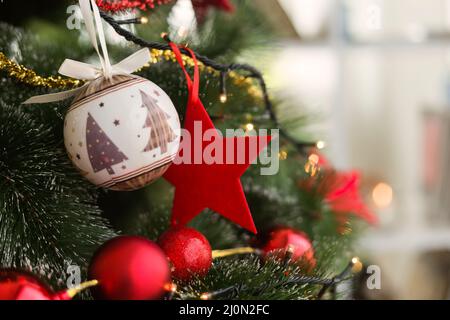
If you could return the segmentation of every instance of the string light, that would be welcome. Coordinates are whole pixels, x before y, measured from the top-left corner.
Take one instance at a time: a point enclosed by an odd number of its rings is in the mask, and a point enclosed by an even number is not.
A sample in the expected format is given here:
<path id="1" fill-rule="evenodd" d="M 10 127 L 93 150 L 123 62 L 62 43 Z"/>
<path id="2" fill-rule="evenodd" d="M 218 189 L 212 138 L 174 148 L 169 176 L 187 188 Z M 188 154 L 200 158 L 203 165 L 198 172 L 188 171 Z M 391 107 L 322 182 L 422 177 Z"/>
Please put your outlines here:
<path id="1" fill-rule="evenodd" d="M 223 93 L 221 93 L 219 98 L 221 103 L 226 103 L 227 101 L 227 95 Z"/>
<path id="2" fill-rule="evenodd" d="M 171 282 L 164 284 L 164 290 L 168 292 L 176 292 L 177 288 L 177 285 L 173 283 L 169 283 Z"/>
<path id="3" fill-rule="evenodd" d="M 324 149 L 326 145 L 324 141 L 320 140 L 316 143 L 316 145 L 317 149 L 322 150 L 320 149 Z"/>
<path id="4" fill-rule="evenodd" d="M 308 158 L 308 159 L 304 167 L 305 172 L 309 174 L 312 177 L 314 177 L 320 169 L 319 164 L 319 156 L 316 154 L 311 154 Z"/>
<path id="5" fill-rule="evenodd" d="M 220 75 L 220 91 L 221 89 L 220 98 L 221 103 L 226 103 L 227 99 L 226 81 L 226 77 L 227 73 L 225 72 L 221 72 Z"/>
<path id="6" fill-rule="evenodd" d="M 353 257 L 351 261 L 352 265 L 352 271 L 353 273 L 357 273 L 361 272 L 363 268 L 363 264 L 362 263 L 358 257 Z"/>
<path id="7" fill-rule="evenodd" d="M 164 289 L 167 293 L 164 298 L 166 300 L 172 300 L 174 296 L 177 291 L 177 285 L 173 283 L 169 282 L 164 285 Z"/>
<path id="8" fill-rule="evenodd" d="M 116 20 L 116 21 L 119 25 L 130 24 L 147 24 L 149 20 L 148 19 L 147 17 L 137 17 L 139 18 L 134 18 L 123 20 Z"/>
<path id="9" fill-rule="evenodd" d="M 281 150 L 278 154 L 279 159 L 282 160 L 286 160 L 288 156 L 288 155 L 287 151 L 283 150 Z"/>
<path id="10" fill-rule="evenodd" d="M 248 123 L 245 125 L 245 129 L 247 132 L 255 130 L 254 129 L 254 125 L 252 123 Z"/>
<path id="11" fill-rule="evenodd" d="M 224 71 L 229 73 L 238 71 L 245 72 L 246 76 L 239 76 L 239 79 L 235 79 L 232 81 L 241 81 L 248 84 L 248 94 L 253 97 L 259 94 L 258 98 L 262 98 L 266 110 L 267 110 L 270 120 L 277 124 L 279 122 L 267 88 L 267 84 L 261 71 L 251 65 L 239 63 L 226 64 L 222 64 L 198 53 L 193 52 L 197 57 L 200 62 L 208 68 L 214 69 L 218 72 Z M 101 17 L 121 36 L 139 46 L 156 49 L 166 48 L 162 50 L 169 50 L 170 46 L 161 44 L 156 42 L 148 41 L 139 37 L 118 25 L 114 19 L 104 12 L 100 12 Z M 314 143 L 301 141 L 291 135 L 283 128 L 279 128 L 279 132 L 280 136 L 290 141 L 299 152 L 303 153 L 305 148 L 309 148 L 316 145 Z M 189 56 L 186 51 L 182 51 L 184 56 Z"/>
<path id="12" fill-rule="evenodd" d="M 319 285 L 323 286 L 316 298 L 320 299 L 330 287 L 333 287 L 340 282 L 347 280 L 350 272 L 356 273 L 362 270 L 363 266 L 358 257 L 354 257 L 347 265 L 343 271 L 334 277 L 329 279 L 323 278 L 311 277 L 306 275 L 290 280 L 290 283 L 304 284 Z M 241 291 L 249 289 L 247 285 L 241 283 L 241 284 L 231 286 L 214 291 L 202 293 L 199 297 L 200 300 L 209 300 L 221 296 L 229 295 L 238 296 Z M 295 248 L 289 246 L 286 251 L 285 263 L 288 267 L 287 261 L 291 258 Z M 283 273 L 288 277 L 291 271 L 291 270 L 287 270 Z M 255 290 L 255 287 L 250 289 Z"/>
<path id="13" fill-rule="evenodd" d="M 169 39 L 168 38 L 168 34 L 166 32 L 162 32 L 160 35 L 161 38 L 165 40 Z"/>
<path id="14" fill-rule="evenodd" d="M 36 72 L 21 65 L 12 60 L 7 58 L 3 52 L 0 52 L 0 70 L 5 71 L 9 77 L 13 78 L 22 83 L 32 86 L 54 89 L 69 89 L 81 86 L 84 82 L 80 80 L 58 76 L 52 76 L 46 77 L 36 74 Z M 232 80 L 234 85 L 245 88 L 249 91 L 249 95 L 256 99 L 261 99 L 262 94 L 258 86 L 257 86 L 251 81 L 244 81 L 245 77 L 235 72 L 231 72 L 227 74 Z M 169 61 L 176 62 L 175 56 L 171 50 L 165 50 L 151 49 L 149 63 L 143 69 L 163 61 Z M 214 76 L 219 76 L 220 72 L 206 66 L 202 63 L 198 61 L 199 69 L 200 71 L 209 73 Z M 194 64 L 193 59 L 189 57 L 182 57 L 185 64 L 192 67 Z M 167 33 L 162 33 L 161 36 L 163 38 L 167 37 Z"/>
<path id="15" fill-rule="evenodd" d="M 211 297 L 212 296 L 208 293 L 204 293 L 200 295 L 200 300 L 209 300 Z"/>

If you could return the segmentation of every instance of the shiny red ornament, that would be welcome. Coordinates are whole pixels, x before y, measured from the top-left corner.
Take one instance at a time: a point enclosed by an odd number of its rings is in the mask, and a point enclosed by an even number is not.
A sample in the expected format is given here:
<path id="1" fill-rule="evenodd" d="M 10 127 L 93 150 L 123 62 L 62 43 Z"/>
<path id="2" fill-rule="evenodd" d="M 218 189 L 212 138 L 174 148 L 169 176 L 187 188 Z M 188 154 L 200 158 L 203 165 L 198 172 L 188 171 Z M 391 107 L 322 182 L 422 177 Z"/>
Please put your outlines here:
<path id="1" fill-rule="evenodd" d="M 232 12 L 234 11 L 234 7 L 230 1 L 231 0 L 192 0 L 192 4 L 197 18 L 197 21 L 201 23 L 205 20 L 207 14 L 210 7 L 213 7 L 219 10 L 222 10 L 228 12 Z"/>
<path id="2" fill-rule="evenodd" d="M 278 227 L 273 229 L 260 239 L 260 242 L 259 246 L 265 255 L 272 255 L 278 258 L 282 259 L 285 257 L 288 250 L 291 252 L 291 259 L 295 261 L 305 261 L 308 265 L 310 269 L 315 267 L 316 263 L 314 256 L 314 250 L 312 244 L 307 235 L 300 231 L 287 227 Z"/>
<path id="3" fill-rule="evenodd" d="M 159 244 L 172 264 L 172 276 L 177 279 L 187 281 L 191 279 L 195 276 L 202 276 L 206 275 L 210 268 L 212 263 L 212 252 L 210 244 L 204 235 L 195 229 L 186 227 L 174 227 L 162 234 L 158 241 Z"/>
<path id="4" fill-rule="evenodd" d="M 94 255 L 90 264 L 88 272 L 90 279 L 98 280 L 99 285 L 91 289 L 93 294 L 94 298 L 104 300 L 151 300 L 161 298 L 165 291 L 164 286 L 170 282 L 170 273 L 168 261 L 164 253 L 158 245 L 142 237 L 136 236 L 119 236 L 108 241 L 101 246 Z"/>
<path id="5" fill-rule="evenodd" d="M 205 209 L 209 208 L 252 232 L 257 233 L 245 196 L 241 183 L 240 178 L 270 141 L 272 136 L 260 136 L 222 137 L 217 130 L 199 98 L 199 73 L 197 61 L 194 54 L 190 49 L 186 48 L 190 53 L 194 61 L 194 80 L 192 81 L 184 66 L 179 48 L 174 43 L 170 43 L 177 59 L 185 74 L 188 83 L 189 99 L 183 128 L 190 133 L 190 139 L 182 139 L 178 156 L 163 177 L 176 187 L 172 215 L 172 225 L 185 225 Z M 212 145 L 223 145 L 223 150 L 216 150 L 215 159 L 212 163 L 207 163 L 203 156 Z M 209 141 L 205 141 L 204 136 L 209 136 Z M 240 146 L 244 146 L 242 151 Z"/>
<path id="6" fill-rule="evenodd" d="M 54 292 L 49 286 L 34 275 L 28 272 L 14 269 L 0 269 L 0 300 L 70 300 L 73 296 L 64 291 L 57 293 Z"/>

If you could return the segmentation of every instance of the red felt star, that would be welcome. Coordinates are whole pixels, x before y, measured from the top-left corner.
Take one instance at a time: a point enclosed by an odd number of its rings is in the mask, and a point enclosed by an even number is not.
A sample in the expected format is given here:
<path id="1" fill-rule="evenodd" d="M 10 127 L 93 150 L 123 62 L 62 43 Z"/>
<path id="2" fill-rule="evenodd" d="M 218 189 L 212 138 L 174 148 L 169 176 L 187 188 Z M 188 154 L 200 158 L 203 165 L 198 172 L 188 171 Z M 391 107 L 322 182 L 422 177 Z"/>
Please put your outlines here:
<path id="1" fill-rule="evenodd" d="M 268 136 L 262 137 L 252 136 L 223 138 L 215 128 L 199 97 L 199 84 L 200 78 L 197 60 L 193 51 L 189 48 L 185 48 L 190 54 L 194 62 L 194 80 L 192 81 L 185 68 L 180 50 L 176 44 L 169 43 L 177 60 L 185 74 L 189 92 L 189 100 L 186 112 L 184 128 L 189 134 L 184 134 L 177 157 L 164 176 L 168 181 L 176 187 L 172 215 L 172 224 L 186 224 L 203 210 L 209 208 L 252 232 L 256 233 L 256 229 L 239 179 L 249 166 L 272 138 Z"/>
<path id="2" fill-rule="evenodd" d="M 267 145 L 271 138 L 270 136 L 258 137 L 259 136 L 229 137 L 223 138 L 215 128 L 209 116 L 200 101 L 196 100 L 188 105 L 185 121 L 185 128 L 191 135 L 191 141 L 183 138 L 177 160 L 170 167 L 164 176 L 168 181 L 176 187 L 172 216 L 172 224 L 186 224 L 207 207 L 256 234 L 256 229 L 241 185 L 240 178 L 252 162 L 256 159 L 258 155 Z M 223 164 L 194 164 L 195 157 L 201 157 L 208 145 L 222 143 L 224 152 L 212 153 L 217 159 L 221 159 Z M 213 129 L 210 141 L 202 141 L 195 151 L 194 141 L 208 129 Z M 238 147 L 240 143 L 245 143 L 245 158 L 240 164 L 236 162 L 242 154 Z M 189 159 L 190 163 L 176 164 L 180 158 Z M 234 143 L 234 157 L 230 157 L 231 147 L 225 147 Z M 249 147 L 251 143 L 256 143 L 257 147 L 251 152 Z M 190 148 L 192 152 L 186 157 L 184 152 Z M 227 153 L 229 159 L 233 160 L 231 165 L 227 163 Z M 200 123 L 202 128 L 199 128 Z"/>
<path id="3" fill-rule="evenodd" d="M 197 21 L 201 22 L 205 19 L 208 9 L 212 6 L 217 8 L 218 9 L 230 12 L 232 12 L 234 9 L 233 5 L 230 2 L 230 0 L 192 0 L 192 2 L 195 12 L 197 19 Z"/>

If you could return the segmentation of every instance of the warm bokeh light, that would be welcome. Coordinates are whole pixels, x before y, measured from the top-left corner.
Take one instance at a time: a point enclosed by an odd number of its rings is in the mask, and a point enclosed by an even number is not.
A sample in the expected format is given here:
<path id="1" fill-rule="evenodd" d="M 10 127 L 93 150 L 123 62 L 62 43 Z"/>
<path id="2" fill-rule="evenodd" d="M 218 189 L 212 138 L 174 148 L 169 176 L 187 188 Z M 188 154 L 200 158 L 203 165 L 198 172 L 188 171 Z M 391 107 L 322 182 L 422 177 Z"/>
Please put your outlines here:
<path id="1" fill-rule="evenodd" d="M 318 166 L 319 160 L 319 156 L 316 154 L 311 154 L 308 158 L 308 160 L 305 165 L 304 168 L 305 172 L 309 174 L 312 177 L 314 177 L 319 169 L 319 164 Z"/>
<path id="2" fill-rule="evenodd" d="M 245 125 L 246 131 L 250 131 L 254 130 L 254 125 L 251 123 L 249 123 Z"/>
<path id="3" fill-rule="evenodd" d="M 377 207 L 381 208 L 385 208 L 389 206 L 392 202 L 393 198 L 393 191 L 391 186 L 385 183 L 378 183 L 374 188 L 372 192 L 372 197 L 374 202 Z"/>
<path id="4" fill-rule="evenodd" d="M 210 298 L 210 294 L 208 293 L 203 293 L 202 295 L 201 293 L 200 300 L 209 300 Z"/>
<path id="5" fill-rule="evenodd" d="M 313 164 L 317 165 L 319 162 L 319 156 L 316 154 L 311 154 L 308 159 L 309 159 L 309 161 Z"/>
<path id="6" fill-rule="evenodd" d="M 281 150 L 278 155 L 280 160 L 286 160 L 288 155 L 287 151 L 283 150 Z"/>
<path id="7" fill-rule="evenodd" d="M 363 268 L 363 264 L 362 263 L 358 257 L 355 257 L 351 259 L 352 265 L 352 271 L 353 273 L 357 273 L 361 272 Z"/>
<path id="8" fill-rule="evenodd" d="M 219 98 L 221 103 L 226 103 L 227 101 L 227 95 L 223 93 L 222 93 Z"/>
<path id="9" fill-rule="evenodd" d="M 177 288 L 177 285 L 173 283 L 168 283 L 164 285 L 164 290 L 168 292 L 176 292 Z"/>
<path id="10" fill-rule="evenodd" d="M 325 148 L 326 145 L 325 142 L 320 140 L 320 142 L 319 140 L 316 144 L 316 147 L 320 150 Z"/>

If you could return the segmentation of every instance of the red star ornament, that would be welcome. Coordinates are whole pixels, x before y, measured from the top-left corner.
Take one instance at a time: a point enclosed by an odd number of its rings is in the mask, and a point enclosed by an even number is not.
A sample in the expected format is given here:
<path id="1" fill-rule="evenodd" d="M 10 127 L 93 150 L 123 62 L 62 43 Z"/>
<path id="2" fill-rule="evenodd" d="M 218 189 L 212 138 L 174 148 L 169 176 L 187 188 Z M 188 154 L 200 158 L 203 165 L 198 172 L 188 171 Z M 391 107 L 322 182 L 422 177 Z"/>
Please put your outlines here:
<path id="1" fill-rule="evenodd" d="M 183 138 L 177 158 L 169 168 L 164 177 L 176 188 L 172 213 L 172 225 L 186 224 L 205 209 L 208 208 L 252 232 L 257 233 L 245 196 L 241 183 L 240 178 L 250 165 L 271 140 L 271 136 L 223 137 L 215 128 L 211 120 L 198 96 L 199 78 L 197 63 L 193 52 L 188 49 L 195 61 L 194 82 L 192 82 L 182 63 L 181 54 L 177 46 L 171 43 L 172 48 L 187 77 L 189 93 L 189 102 L 187 108 L 184 125 L 184 129 L 190 133 L 190 139 Z M 212 156 L 211 161 L 202 156 L 206 154 Z M 212 152 L 213 146 L 219 146 L 223 146 L 223 151 L 218 147 Z M 206 132 L 210 139 L 201 139 Z M 215 159 L 215 163 L 211 163 L 212 158 Z"/>

